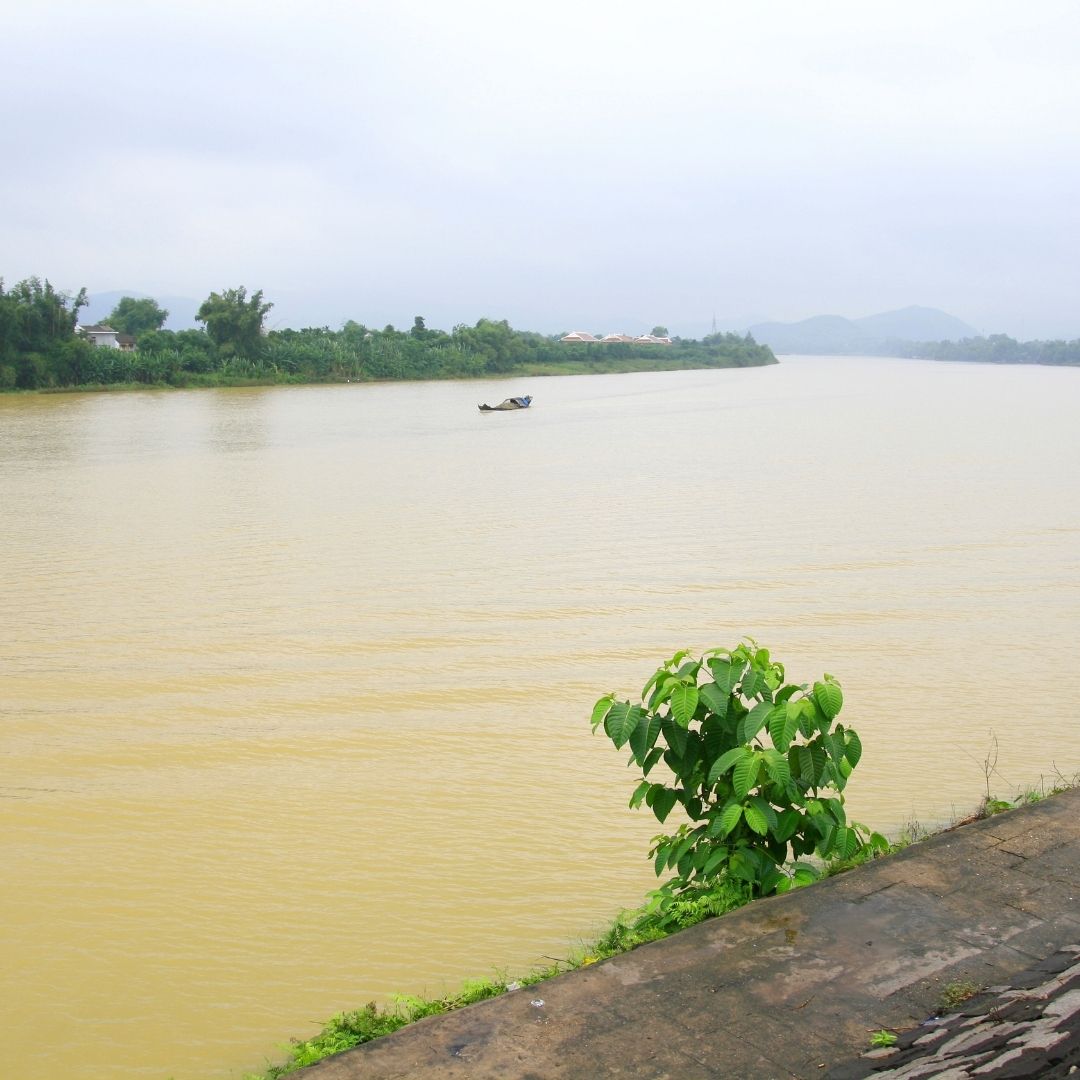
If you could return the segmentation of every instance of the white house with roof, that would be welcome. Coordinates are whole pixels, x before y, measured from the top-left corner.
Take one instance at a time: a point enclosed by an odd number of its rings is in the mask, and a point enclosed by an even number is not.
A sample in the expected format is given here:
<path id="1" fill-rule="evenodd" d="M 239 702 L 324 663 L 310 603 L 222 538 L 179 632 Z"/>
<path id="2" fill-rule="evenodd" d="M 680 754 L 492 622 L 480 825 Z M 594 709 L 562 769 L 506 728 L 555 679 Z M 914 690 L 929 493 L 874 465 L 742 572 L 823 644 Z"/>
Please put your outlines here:
<path id="1" fill-rule="evenodd" d="M 107 325 L 99 324 L 100 325 L 76 326 L 76 333 L 81 335 L 93 345 L 97 347 L 115 348 L 127 352 L 136 352 L 136 340 L 132 335 L 117 331 Z"/>
<path id="2" fill-rule="evenodd" d="M 587 332 L 576 331 L 567 334 L 559 340 L 563 342 L 597 342 L 599 339 Z"/>
<path id="3" fill-rule="evenodd" d="M 93 345 L 97 347 L 120 348 L 120 333 L 107 325 L 91 325 L 89 326 L 78 326 L 75 331 L 82 335 Z"/>

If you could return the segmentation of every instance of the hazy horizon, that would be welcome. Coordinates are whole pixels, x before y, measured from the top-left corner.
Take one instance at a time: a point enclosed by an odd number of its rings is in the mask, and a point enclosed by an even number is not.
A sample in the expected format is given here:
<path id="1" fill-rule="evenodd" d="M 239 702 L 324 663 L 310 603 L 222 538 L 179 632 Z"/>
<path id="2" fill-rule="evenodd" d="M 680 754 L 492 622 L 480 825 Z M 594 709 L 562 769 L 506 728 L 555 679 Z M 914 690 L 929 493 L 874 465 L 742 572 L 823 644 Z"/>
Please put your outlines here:
<path id="1" fill-rule="evenodd" d="M 483 2 L 260 3 L 163 3 L 140 9 L 112 0 L 89 7 L 66 0 L 46 0 L 7 13 L 3 71 L 10 155 L 0 175 L 0 273 L 8 283 L 36 274 L 62 289 L 203 298 L 211 291 L 242 285 L 274 302 L 268 325 L 410 324 L 421 313 L 433 327 L 500 317 L 523 329 L 640 329 L 662 324 L 689 337 L 736 322 L 791 321 L 828 313 L 854 318 L 914 305 L 943 309 L 982 331 L 1022 337 L 1080 337 L 1078 227 L 1080 77 L 1073 63 L 1080 9 L 1066 0 L 864 6 L 843 0 L 821 10 L 785 1 L 749 11 L 716 4 L 566 3 L 519 9 Z"/>

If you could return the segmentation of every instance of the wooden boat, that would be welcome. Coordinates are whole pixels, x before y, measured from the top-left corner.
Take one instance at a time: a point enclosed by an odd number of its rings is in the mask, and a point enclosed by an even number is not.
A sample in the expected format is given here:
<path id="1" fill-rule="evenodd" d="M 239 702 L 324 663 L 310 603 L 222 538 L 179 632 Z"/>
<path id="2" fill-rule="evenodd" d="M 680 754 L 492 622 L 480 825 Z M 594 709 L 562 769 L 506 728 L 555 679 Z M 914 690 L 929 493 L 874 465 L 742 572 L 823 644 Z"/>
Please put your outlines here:
<path id="1" fill-rule="evenodd" d="M 532 402 L 531 394 L 519 397 L 512 397 L 505 399 L 496 406 L 491 406 L 487 404 L 481 404 L 478 406 L 481 411 L 507 411 L 528 408 Z"/>

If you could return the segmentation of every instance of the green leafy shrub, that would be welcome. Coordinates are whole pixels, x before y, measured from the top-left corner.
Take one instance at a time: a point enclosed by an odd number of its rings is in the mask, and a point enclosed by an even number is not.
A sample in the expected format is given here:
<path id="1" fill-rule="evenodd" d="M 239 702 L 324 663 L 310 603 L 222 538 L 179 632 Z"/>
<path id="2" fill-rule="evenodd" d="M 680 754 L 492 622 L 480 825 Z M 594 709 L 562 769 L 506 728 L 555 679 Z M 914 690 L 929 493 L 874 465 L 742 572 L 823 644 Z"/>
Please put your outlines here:
<path id="1" fill-rule="evenodd" d="M 617 748 L 630 747 L 629 766 L 639 768 L 642 778 L 630 799 L 631 808 L 646 804 L 663 824 L 678 804 L 688 818 L 673 833 L 657 836 L 650 852 L 658 877 L 672 869 L 676 875 L 654 894 L 653 912 L 664 922 L 677 906 L 741 892 L 755 898 L 817 880 L 821 866 L 805 859 L 852 858 L 861 852 L 889 849 L 884 837 L 846 819 L 843 790 L 863 751 L 857 733 L 836 720 L 844 702 L 840 684 L 828 674 L 812 685 L 786 683 L 784 666 L 772 660 L 768 651 L 749 639 L 732 650 L 712 649 L 696 660 L 683 650 L 662 665 L 645 685 L 638 705 L 606 695 L 597 702 L 592 715 L 593 731 L 601 726 Z M 663 763 L 670 775 L 658 780 L 654 771 Z"/>

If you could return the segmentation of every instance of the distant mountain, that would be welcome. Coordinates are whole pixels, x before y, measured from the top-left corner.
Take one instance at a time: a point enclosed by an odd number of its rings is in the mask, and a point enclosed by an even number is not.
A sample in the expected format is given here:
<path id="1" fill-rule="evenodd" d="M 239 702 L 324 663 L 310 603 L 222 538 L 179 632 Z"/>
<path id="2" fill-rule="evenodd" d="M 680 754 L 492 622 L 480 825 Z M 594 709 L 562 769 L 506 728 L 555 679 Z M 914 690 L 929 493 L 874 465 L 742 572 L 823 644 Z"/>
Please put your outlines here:
<path id="1" fill-rule="evenodd" d="M 120 299 L 126 296 L 137 298 L 147 298 L 149 294 L 134 290 L 121 290 L 90 294 L 88 306 L 80 310 L 79 320 L 84 326 L 103 322 L 115 308 Z M 196 327 L 195 315 L 202 303 L 186 297 L 166 296 L 153 296 L 154 301 L 170 313 L 164 328 L 172 330 L 181 330 Z"/>
<path id="2" fill-rule="evenodd" d="M 855 324 L 874 337 L 887 340 L 926 341 L 957 340 L 978 336 L 978 330 L 956 317 L 937 309 L 915 306 L 910 306 L 902 309 L 869 316 L 856 320 Z"/>
<path id="3" fill-rule="evenodd" d="M 939 341 L 954 341 L 977 336 L 978 331 L 961 320 L 938 309 L 913 306 L 903 309 L 877 314 L 854 320 L 834 315 L 819 316 L 793 323 L 766 322 L 751 326 L 750 331 L 757 342 L 768 345 L 777 353 L 839 354 L 880 354 L 888 351 L 889 343 Z"/>

